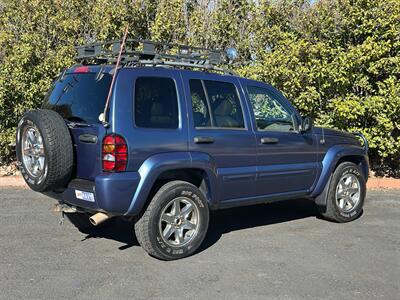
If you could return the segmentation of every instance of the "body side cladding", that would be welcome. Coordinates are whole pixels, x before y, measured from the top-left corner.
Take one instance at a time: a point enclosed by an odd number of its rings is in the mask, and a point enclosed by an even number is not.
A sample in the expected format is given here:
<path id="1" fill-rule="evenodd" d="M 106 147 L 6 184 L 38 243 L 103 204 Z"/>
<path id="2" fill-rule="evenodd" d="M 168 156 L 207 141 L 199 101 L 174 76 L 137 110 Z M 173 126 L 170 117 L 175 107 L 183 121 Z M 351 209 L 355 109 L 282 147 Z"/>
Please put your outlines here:
<path id="1" fill-rule="evenodd" d="M 135 192 L 128 209 L 123 215 L 139 215 L 147 201 L 152 188 L 159 176 L 165 171 L 189 169 L 198 169 L 205 172 L 208 182 L 207 195 L 205 195 L 211 208 L 216 207 L 217 195 L 217 190 L 216 169 L 209 155 L 204 153 L 176 152 L 172 152 L 168 153 L 162 153 L 151 156 L 142 164 L 138 171 L 140 175 L 140 181 Z"/>

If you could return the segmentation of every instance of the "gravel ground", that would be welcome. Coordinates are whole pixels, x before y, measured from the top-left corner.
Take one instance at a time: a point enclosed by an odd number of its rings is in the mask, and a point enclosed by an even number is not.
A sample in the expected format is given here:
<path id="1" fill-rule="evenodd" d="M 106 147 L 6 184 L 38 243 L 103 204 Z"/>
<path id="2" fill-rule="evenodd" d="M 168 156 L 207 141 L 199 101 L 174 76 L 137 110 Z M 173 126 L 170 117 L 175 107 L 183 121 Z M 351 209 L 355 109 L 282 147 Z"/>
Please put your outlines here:
<path id="1" fill-rule="evenodd" d="M 363 216 L 354 222 L 343 224 L 331 223 L 317 218 L 312 203 L 302 199 L 271 204 L 219 211 L 213 214 L 208 235 L 200 252 L 193 256 L 179 261 L 165 262 L 149 257 L 138 245 L 130 223 L 119 219 L 113 220 L 105 229 L 82 233 L 66 220 L 64 225 L 59 225 L 59 215 L 50 211 L 55 201 L 26 189 L 3 189 L 0 194 L 0 299 L 58 299 L 62 298 L 97 299 L 286 299 L 308 299 L 312 298 L 335 299 L 399 299 L 400 291 L 400 192 L 369 192 Z"/>

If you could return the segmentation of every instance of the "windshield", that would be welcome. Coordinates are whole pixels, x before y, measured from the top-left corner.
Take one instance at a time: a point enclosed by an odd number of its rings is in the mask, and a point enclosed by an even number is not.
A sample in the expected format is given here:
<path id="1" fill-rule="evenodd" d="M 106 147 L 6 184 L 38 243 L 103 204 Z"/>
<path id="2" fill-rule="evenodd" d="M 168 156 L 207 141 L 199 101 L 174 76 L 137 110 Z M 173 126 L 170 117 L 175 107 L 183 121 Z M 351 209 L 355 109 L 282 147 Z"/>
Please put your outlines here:
<path id="1" fill-rule="evenodd" d="M 94 123 L 98 123 L 98 117 L 103 112 L 112 77 L 110 74 L 103 74 L 99 78 L 96 73 L 79 73 L 77 74 L 66 74 L 62 79 L 55 82 L 45 98 L 43 108 L 53 110 L 57 112 L 65 119 L 77 122 Z"/>

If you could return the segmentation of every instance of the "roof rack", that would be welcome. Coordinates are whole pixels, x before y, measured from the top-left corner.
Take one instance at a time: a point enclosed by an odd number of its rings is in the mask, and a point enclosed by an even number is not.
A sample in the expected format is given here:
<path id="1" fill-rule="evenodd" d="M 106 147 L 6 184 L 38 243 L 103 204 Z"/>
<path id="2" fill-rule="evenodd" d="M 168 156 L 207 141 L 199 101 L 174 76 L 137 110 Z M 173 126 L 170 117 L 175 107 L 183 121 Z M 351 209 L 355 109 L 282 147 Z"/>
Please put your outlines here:
<path id="1" fill-rule="evenodd" d="M 164 66 L 190 68 L 196 68 L 217 71 L 230 74 L 234 74 L 233 72 L 217 66 L 227 61 L 226 54 L 222 51 L 184 45 L 163 43 L 137 39 L 127 39 L 124 49 L 121 56 L 121 64 L 128 66 Z M 75 47 L 78 53 L 76 60 L 83 63 L 92 63 L 97 64 L 112 63 L 116 63 L 122 41 L 118 40 L 111 41 L 94 43 Z"/>

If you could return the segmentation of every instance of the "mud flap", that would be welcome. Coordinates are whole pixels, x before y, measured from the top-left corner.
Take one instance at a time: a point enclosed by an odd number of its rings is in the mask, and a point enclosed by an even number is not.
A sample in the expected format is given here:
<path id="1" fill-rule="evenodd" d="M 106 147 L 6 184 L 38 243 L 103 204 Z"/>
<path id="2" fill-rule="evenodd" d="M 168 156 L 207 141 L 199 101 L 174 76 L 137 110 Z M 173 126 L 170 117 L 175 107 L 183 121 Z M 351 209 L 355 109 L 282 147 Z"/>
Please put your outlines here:
<path id="1" fill-rule="evenodd" d="M 322 212 L 324 212 L 326 211 L 327 201 L 328 194 L 331 181 L 332 177 L 332 174 L 331 174 L 322 192 L 315 198 L 315 202 L 316 204 Z"/>

